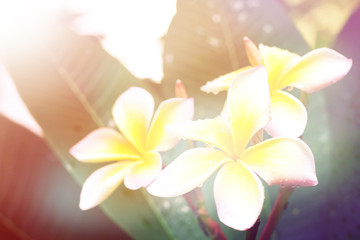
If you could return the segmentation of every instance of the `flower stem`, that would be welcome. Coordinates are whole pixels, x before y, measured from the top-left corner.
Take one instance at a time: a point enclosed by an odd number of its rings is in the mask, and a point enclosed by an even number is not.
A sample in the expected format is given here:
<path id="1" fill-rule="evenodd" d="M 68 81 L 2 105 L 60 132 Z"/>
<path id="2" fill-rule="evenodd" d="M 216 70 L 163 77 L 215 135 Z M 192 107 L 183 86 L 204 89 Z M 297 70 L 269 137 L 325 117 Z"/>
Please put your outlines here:
<path id="1" fill-rule="evenodd" d="M 201 188 L 195 188 L 195 189 L 183 195 L 184 197 L 198 221 L 200 227 L 204 234 L 208 237 L 213 240 L 227 240 L 227 239 L 220 226 L 216 221 L 211 218 L 207 210 L 206 211 L 205 200 Z M 197 144 L 193 141 L 187 140 L 187 148 L 194 148 Z"/>
<path id="2" fill-rule="evenodd" d="M 200 188 L 197 188 L 184 195 L 185 200 L 186 200 L 193 212 L 197 218 L 199 225 L 206 236 L 213 240 L 225 240 L 227 239 L 220 226 L 216 221 L 212 219 L 207 211 L 205 206 L 205 202 L 203 194 Z"/>
<path id="3" fill-rule="evenodd" d="M 140 190 L 143 195 L 144 198 L 153 212 L 153 213 L 159 222 L 161 227 L 162 227 L 168 236 L 169 239 L 174 240 L 176 239 L 173 232 L 172 231 L 169 227 L 169 226 L 165 219 L 160 212 L 153 199 L 143 187 Z"/>
<path id="4" fill-rule="evenodd" d="M 258 218 L 254 225 L 249 229 L 246 232 L 246 240 L 256 240 L 256 238 L 259 226 L 260 226 L 260 218 Z"/>
<path id="5" fill-rule="evenodd" d="M 288 200 L 292 193 L 293 193 L 294 189 L 293 187 L 280 187 L 278 195 L 273 208 L 268 219 L 268 220 L 260 237 L 260 240 L 269 240 L 276 226 L 281 215 L 287 204 Z"/>

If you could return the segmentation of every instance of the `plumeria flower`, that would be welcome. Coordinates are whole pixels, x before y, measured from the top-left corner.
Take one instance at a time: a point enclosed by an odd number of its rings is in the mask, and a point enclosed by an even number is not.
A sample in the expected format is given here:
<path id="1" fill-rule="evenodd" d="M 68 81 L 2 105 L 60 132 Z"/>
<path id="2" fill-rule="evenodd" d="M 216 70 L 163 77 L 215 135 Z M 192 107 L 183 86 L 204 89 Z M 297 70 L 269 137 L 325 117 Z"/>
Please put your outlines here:
<path id="1" fill-rule="evenodd" d="M 294 53 L 275 47 L 270 47 L 260 44 L 259 49 L 248 38 L 244 38 L 247 55 L 252 66 L 263 65 L 267 68 L 271 100 L 271 120 L 264 129 L 272 136 L 286 136 L 297 137 L 303 135 L 307 120 L 307 113 L 303 104 L 294 96 L 282 90 L 287 87 L 295 87 L 308 93 L 312 93 L 338 81 L 344 77 L 350 69 L 352 64 L 352 60 L 345 57 L 332 49 L 326 48 L 322 48 L 314 50 L 301 57 Z M 206 92 L 211 92 L 216 93 L 223 90 L 227 90 L 231 82 L 238 73 L 250 67 L 245 67 L 206 83 L 201 89 Z"/>
<path id="2" fill-rule="evenodd" d="M 131 87 L 118 98 L 113 108 L 113 116 L 116 124 L 121 133 L 111 128 L 102 128 L 96 129 L 70 149 L 70 153 L 80 161 L 89 163 L 110 162 L 116 161 L 97 170 L 88 177 L 83 186 L 80 198 L 80 208 L 84 210 L 91 208 L 99 204 L 109 196 L 123 181 L 126 187 L 133 190 L 148 186 L 155 178 L 162 168 L 162 160 L 159 152 L 168 150 L 174 147 L 178 142 L 178 138 L 168 134 L 164 129 L 164 125 L 193 119 L 193 99 L 175 98 L 161 102 L 153 118 L 154 106 L 154 100 L 150 93 L 141 88 L 135 87 Z"/>
<path id="3" fill-rule="evenodd" d="M 214 195 L 219 219 L 226 225 L 238 230 L 244 230 L 250 228 L 256 221 L 261 211 L 264 200 L 264 189 L 259 176 L 269 185 L 298 186 L 313 186 L 317 184 L 313 154 L 308 146 L 301 139 L 278 137 L 259 143 L 246 149 L 250 139 L 257 131 L 265 126 L 269 119 L 270 97 L 266 69 L 262 66 L 239 73 L 229 86 L 226 105 L 226 115 L 221 115 L 216 118 L 172 124 L 166 127 L 169 131 L 183 138 L 205 142 L 214 147 L 203 147 L 193 148 L 183 153 L 164 169 L 147 189 L 151 194 L 161 197 L 172 197 L 184 194 L 203 184 L 206 179 L 219 168 L 214 185 Z"/>

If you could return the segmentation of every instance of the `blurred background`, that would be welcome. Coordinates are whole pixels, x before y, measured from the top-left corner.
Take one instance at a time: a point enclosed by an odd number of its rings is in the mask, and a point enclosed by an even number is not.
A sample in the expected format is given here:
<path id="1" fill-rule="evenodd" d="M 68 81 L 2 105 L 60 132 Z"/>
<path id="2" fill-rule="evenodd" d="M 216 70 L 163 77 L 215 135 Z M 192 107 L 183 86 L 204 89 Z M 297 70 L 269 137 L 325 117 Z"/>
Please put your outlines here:
<path id="1" fill-rule="evenodd" d="M 248 35 L 256 44 L 263 43 L 270 46 L 277 46 L 302 55 L 314 48 L 331 47 L 354 61 L 349 74 L 341 81 L 320 92 L 311 95 L 309 101 L 309 122 L 303 138 L 314 152 L 319 183 L 316 187 L 296 189 L 275 231 L 274 239 L 360 239 L 360 186 L 360 101 L 358 97 L 360 90 L 359 78 L 360 74 L 360 0 L 268 0 L 180 0 L 90 1 L 0 0 L 0 239 L 207 239 L 197 227 L 196 220 L 182 198 L 146 200 L 141 192 L 134 192 L 121 188 L 99 207 L 83 212 L 78 207 L 81 183 L 98 165 L 81 164 L 69 155 L 68 149 L 90 131 L 100 126 L 112 126 L 111 108 L 116 98 L 129 87 L 134 85 L 144 87 L 153 94 L 157 101 L 174 96 L 175 79 L 181 79 L 188 91 L 188 95 L 195 98 L 196 118 L 206 118 L 218 115 L 224 102 L 224 94 L 210 95 L 200 92 L 200 86 L 223 74 L 247 65 L 242 38 Z M 203 185 L 207 206 L 213 218 L 217 219 L 212 192 L 212 178 Z M 261 217 L 265 222 L 275 198 L 278 187 L 267 187 L 267 197 Z M 229 239 L 245 239 L 245 234 L 221 225 Z M 178 148 L 164 155 L 165 161 L 169 162 L 183 150 L 181 143 Z M 166 228 L 161 218 L 167 222 Z"/>

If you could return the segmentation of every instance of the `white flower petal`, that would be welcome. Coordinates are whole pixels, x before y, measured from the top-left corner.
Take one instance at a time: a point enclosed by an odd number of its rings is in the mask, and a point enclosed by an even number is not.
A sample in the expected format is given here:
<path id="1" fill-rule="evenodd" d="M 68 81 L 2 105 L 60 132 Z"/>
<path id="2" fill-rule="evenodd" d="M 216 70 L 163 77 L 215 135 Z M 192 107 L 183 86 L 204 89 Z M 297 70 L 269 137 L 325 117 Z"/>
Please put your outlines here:
<path id="1" fill-rule="evenodd" d="M 200 185 L 215 171 L 223 164 L 228 161 L 233 161 L 228 156 L 219 150 L 208 148 L 193 148 L 183 153 L 161 172 L 156 179 L 147 189 L 150 194 L 161 197 L 173 197 L 181 195 L 192 190 Z"/>
<path id="2" fill-rule="evenodd" d="M 113 108 L 113 116 L 115 121 L 117 125 L 120 130 L 124 135 L 140 152 L 144 151 L 148 129 L 150 124 L 154 109 L 154 100 L 150 93 L 144 89 L 136 87 L 131 87 L 121 95 L 120 95 L 115 104 Z"/>
<path id="3" fill-rule="evenodd" d="M 232 141 L 231 136 L 230 130 L 227 121 L 221 116 L 213 119 L 209 119 L 193 121 L 189 121 L 181 123 L 171 124 L 166 126 L 166 130 L 180 138 L 205 142 L 221 149 L 230 155 L 233 155 Z"/>
<path id="4" fill-rule="evenodd" d="M 267 125 L 266 124 L 265 130 L 273 137 L 281 137 L 279 136 L 288 137 L 298 137 L 302 135 L 306 126 L 307 120 L 307 112 L 305 106 L 295 97 L 283 91 L 276 91 L 271 93 L 271 108 L 270 113 L 271 119 Z"/>
<path id="5" fill-rule="evenodd" d="M 240 72 L 247 70 L 251 68 L 250 66 L 247 66 L 237 70 L 218 77 L 218 78 L 215 79 L 211 81 L 208 81 L 205 85 L 200 88 L 201 90 L 207 93 L 212 93 L 217 94 L 217 93 L 228 89 L 231 83 Z"/>
<path id="6" fill-rule="evenodd" d="M 101 168 L 92 173 L 86 180 L 83 185 L 80 197 L 80 209 L 85 210 L 89 209 L 96 206 L 109 197 L 114 190 L 123 182 L 124 175 L 129 168 L 134 165 L 134 162 L 126 161 L 121 161 L 123 162 L 114 163 Z"/>
<path id="7" fill-rule="evenodd" d="M 216 206 L 219 218 L 221 222 L 230 227 L 242 231 L 250 228 L 255 223 L 261 212 L 264 200 L 264 189 L 260 180 L 252 171 L 248 169 L 240 162 L 230 162 L 223 165 L 217 175 L 214 184 L 214 194 Z"/>
<path id="8" fill-rule="evenodd" d="M 90 133 L 84 138 L 70 149 L 70 153 L 78 160 L 84 162 L 102 162 L 118 160 L 125 159 L 139 159 L 139 154 L 129 141 L 125 138 L 118 132 L 113 129 L 109 128 L 99 128 Z"/>
<path id="9" fill-rule="evenodd" d="M 269 47 L 260 43 L 259 49 L 263 58 L 264 63 L 268 74 L 269 87 L 271 92 L 281 89 L 279 81 L 280 81 L 282 75 L 286 73 L 292 66 L 301 60 L 300 56 L 287 50 L 282 49 L 275 47 Z"/>
<path id="10" fill-rule="evenodd" d="M 240 73 L 236 77 L 231 84 L 228 93 L 227 99 L 228 113 L 230 116 L 230 122 L 233 139 L 233 146 L 236 153 L 238 156 L 244 150 L 250 139 L 254 134 L 268 123 L 270 115 L 270 96 L 268 84 L 267 73 L 263 66 L 259 66 Z"/>
<path id="11" fill-rule="evenodd" d="M 285 74 L 283 76 L 280 81 L 280 88 L 290 85 L 300 89 L 308 93 L 312 93 L 319 90 L 340 80 L 348 73 L 352 65 L 352 60 L 345 57 L 339 53 L 331 49 L 325 48 L 321 48 L 312 51 L 305 55 L 303 57 L 300 62 L 295 65 Z"/>
<path id="12" fill-rule="evenodd" d="M 162 169 L 162 160 L 160 155 L 156 152 L 149 152 L 144 155 L 143 159 L 129 169 L 125 176 L 124 181 L 125 186 L 130 189 L 135 190 L 141 187 L 145 187 L 149 185 L 156 177 Z"/>
<path id="13" fill-rule="evenodd" d="M 258 144 L 249 148 L 242 154 L 241 158 L 246 165 L 254 171 L 270 185 L 299 186 L 313 186 L 318 183 L 315 170 L 314 158 L 311 150 L 304 142 L 299 139 L 285 138 L 274 138 Z"/>
<path id="14" fill-rule="evenodd" d="M 172 148 L 178 143 L 179 139 L 165 131 L 165 126 L 172 123 L 182 122 L 188 120 L 192 120 L 194 112 L 194 106 L 193 99 L 174 98 L 161 102 L 154 116 L 149 132 L 147 142 L 147 150 L 150 151 L 154 150 L 159 151 L 166 151 Z"/>

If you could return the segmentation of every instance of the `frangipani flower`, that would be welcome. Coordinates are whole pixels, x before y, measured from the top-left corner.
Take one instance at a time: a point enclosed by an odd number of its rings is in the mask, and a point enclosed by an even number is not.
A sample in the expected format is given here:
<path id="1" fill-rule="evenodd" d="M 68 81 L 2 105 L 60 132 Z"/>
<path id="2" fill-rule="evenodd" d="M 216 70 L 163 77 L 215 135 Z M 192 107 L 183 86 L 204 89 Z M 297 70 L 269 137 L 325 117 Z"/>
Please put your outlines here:
<path id="1" fill-rule="evenodd" d="M 246 149 L 249 140 L 256 132 L 267 124 L 269 117 L 270 98 L 266 70 L 261 66 L 239 73 L 233 80 L 228 91 L 226 106 L 226 116 L 222 115 L 214 119 L 191 121 L 168 125 L 166 129 L 183 138 L 201 141 L 211 144 L 214 148 L 195 148 L 188 150 L 182 154 L 163 170 L 156 179 L 147 189 L 153 195 L 163 197 L 172 197 L 184 194 L 199 186 L 213 173 L 220 168 L 215 180 L 214 187 L 215 201 L 219 218 L 223 223 L 237 230 L 244 230 L 250 228 L 256 221 L 261 211 L 264 200 L 264 189 L 258 174 L 270 185 L 301 186 L 312 186 L 317 184 L 313 155 L 309 147 L 301 139 L 289 138 L 276 138 L 262 142 Z"/>
<path id="2" fill-rule="evenodd" d="M 307 120 L 307 113 L 303 104 L 294 96 L 282 90 L 286 86 L 295 87 L 308 93 L 312 93 L 338 81 L 344 77 L 350 69 L 352 64 L 352 60 L 345 57 L 332 49 L 326 48 L 322 48 L 314 50 L 301 57 L 294 53 L 275 47 L 270 47 L 260 44 L 259 51 L 256 47 L 248 38 L 244 38 L 244 41 L 251 66 L 264 65 L 268 73 L 268 77 L 271 99 L 271 120 L 264 129 L 272 136 L 286 136 L 297 137 L 303 134 Z M 212 92 L 214 93 L 228 89 L 231 82 L 238 72 L 248 69 L 248 66 L 206 83 L 201 89 L 206 92 Z"/>
<path id="3" fill-rule="evenodd" d="M 99 204 L 109 196 L 123 181 L 126 187 L 133 190 L 148 186 L 155 178 L 162 168 L 162 160 L 159 151 L 166 151 L 177 145 L 178 139 L 168 134 L 164 129 L 165 125 L 192 119 L 193 115 L 193 99 L 175 98 L 161 102 L 153 118 L 154 106 L 154 100 L 150 93 L 141 88 L 135 87 L 131 87 L 118 98 L 113 108 L 113 115 L 115 122 L 121 133 L 111 128 L 100 128 L 92 132 L 70 149 L 70 153 L 80 161 L 89 163 L 108 162 L 117 161 L 97 170 L 88 177 L 83 186 L 80 198 L 80 208 L 84 210 L 91 208 Z"/>

